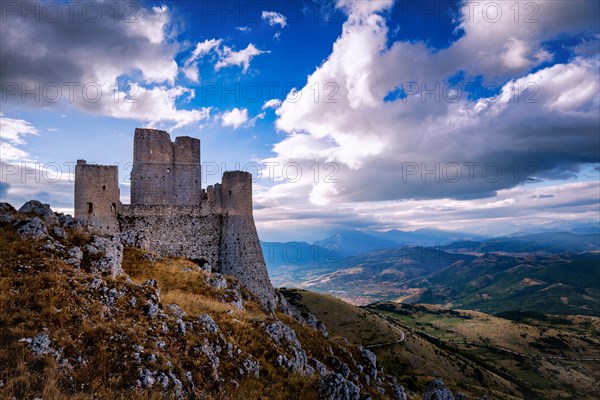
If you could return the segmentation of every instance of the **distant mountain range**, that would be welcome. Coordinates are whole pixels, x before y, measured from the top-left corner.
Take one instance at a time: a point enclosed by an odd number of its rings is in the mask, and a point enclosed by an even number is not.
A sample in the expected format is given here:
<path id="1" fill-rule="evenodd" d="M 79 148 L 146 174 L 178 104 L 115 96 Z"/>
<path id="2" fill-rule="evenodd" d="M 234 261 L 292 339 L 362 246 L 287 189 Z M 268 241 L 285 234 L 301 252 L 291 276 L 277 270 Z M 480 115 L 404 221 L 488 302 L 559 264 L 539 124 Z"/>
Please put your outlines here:
<path id="1" fill-rule="evenodd" d="M 442 247 L 446 250 L 461 251 L 469 251 L 481 253 L 503 252 L 506 253 L 531 253 L 535 252 L 560 253 L 577 253 L 600 250 L 600 233 L 577 234 L 570 232 L 551 232 L 549 233 L 539 233 L 515 236 L 508 236 L 484 240 L 485 241 L 458 241 Z"/>
<path id="2" fill-rule="evenodd" d="M 430 229 L 408 232 L 396 230 L 384 232 L 350 230 L 339 232 L 313 244 L 302 242 L 262 242 L 263 249 L 272 281 L 276 286 L 297 287 L 330 293 L 356 304 L 364 304 L 384 300 L 454 305 L 493 312 L 520 309 L 546 312 L 596 314 L 585 307 L 600 306 L 588 298 L 600 298 L 600 233 L 589 228 L 582 228 L 583 234 L 568 232 L 521 233 L 495 238 L 484 238 L 469 234 Z"/>
<path id="3" fill-rule="evenodd" d="M 455 308 L 476 309 L 492 313 L 515 310 L 544 312 L 552 314 L 576 314 L 600 316 L 600 253 L 596 251 L 578 254 L 539 255 L 509 256 L 490 254 L 468 261 L 459 261 L 429 276 L 416 279 L 408 283 L 407 287 L 420 288 L 412 298 L 406 298 L 406 302 L 450 305 Z"/>

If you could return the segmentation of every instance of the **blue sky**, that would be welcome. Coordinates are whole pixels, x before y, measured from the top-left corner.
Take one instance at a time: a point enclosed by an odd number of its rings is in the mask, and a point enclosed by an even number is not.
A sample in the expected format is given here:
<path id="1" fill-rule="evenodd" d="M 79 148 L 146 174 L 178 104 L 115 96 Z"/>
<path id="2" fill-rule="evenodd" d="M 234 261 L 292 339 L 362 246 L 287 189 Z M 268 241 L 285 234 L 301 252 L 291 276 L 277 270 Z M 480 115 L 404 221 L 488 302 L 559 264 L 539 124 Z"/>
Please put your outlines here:
<path id="1" fill-rule="evenodd" d="M 314 240 L 338 229 L 413 229 L 431 227 L 500 234 L 540 225 L 574 226 L 583 223 L 598 223 L 599 215 L 599 9 L 599 1 L 500 2 L 424 1 L 250 1 L 96 2 L 90 0 L 72 8 L 63 2 L 6 2 L 2 3 L 0 73 L 2 88 L 0 133 L 2 166 L 0 198 L 17 206 L 36 197 L 67 213 L 72 209 L 72 182 L 68 169 L 78 159 L 120 166 L 122 202 L 128 202 L 127 172 L 131 169 L 134 127 L 154 127 L 169 131 L 173 137 L 186 135 L 201 138 L 205 186 L 219 180 L 223 169 L 246 168 L 255 175 L 254 191 L 255 217 L 262 240 Z M 94 102 L 95 90 L 103 96 Z"/>

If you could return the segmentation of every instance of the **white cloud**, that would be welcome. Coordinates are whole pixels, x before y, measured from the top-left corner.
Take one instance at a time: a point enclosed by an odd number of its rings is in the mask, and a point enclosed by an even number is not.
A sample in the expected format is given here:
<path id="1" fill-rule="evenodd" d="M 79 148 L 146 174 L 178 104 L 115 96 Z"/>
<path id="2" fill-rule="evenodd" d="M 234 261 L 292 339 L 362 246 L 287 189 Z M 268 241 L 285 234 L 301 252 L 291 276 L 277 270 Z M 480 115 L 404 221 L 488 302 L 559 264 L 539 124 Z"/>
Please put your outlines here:
<path id="1" fill-rule="evenodd" d="M 266 161 L 300 164 L 305 171 L 317 163 L 322 167 L 332 162 L 337 182 L 314 181 L 309 173 L 303 176 L 300 184 L 282 183 L 268 190 L 278 193 L 294 190 L 296 195 L 315 204 L 446 198 L 463 199 L 486 198 L 524 183 L 528 178 L 565 179 L 574 177 L 586 163 L 597 163 L 600 144 L 598 115 L 600 108 L 598 101 L 600 59 L 577 57 L 567 63 L 554 65 L 525 76 L 521 73 L 549 60 L 550 55 L 542 46 L 541 39 L 527 40 L 526 29 L 512 23 L 505 26 L 468 27 L 466 35 L 446 49 L 434 51 L 421 42 L 398 42 L 388 45 L 388 29 L 380 10 L 386 10 L 386 2 L 339 2 L 349 15 L 329 57 L 309 76 L 305 87 L 292 92 L 277 110 L 276 128 L 289 134 L 272 148 L 276 156 Z M 417 81 L 430 90 L 467 67 L 476 74 L 506 75 L 498 97 L 485 96 L 474 102 L 464 94 L 456 101 L 449 101 L 440 90 L 427 96 L 417 92 L 403 100 L 385 102 L 384 97 L 404 82 Z M 574 28 L 561 23 L 556 26 L 540 22 L 541 26 L 532 27 L 538 38 L 553 37 Z M 443 175 L 457 163 L 461 165 L 463 177 L 456 183 Z M 491 179 L 488 164 L 500 167 L 499 179 Z M 486 57 L 481 57 L 475 38 L 486 43 Z M 466 163 L 476 162 L 473 179 L 468 179 Z M 406 169 L 416 165 L 418 169 L 413 177 Z M 319 87 L 319 98 L 315 100 L 315 87 Z M 484 39 L 493 34 L 490 46 Z M 564 9 L 559 7 L 550 11 L 561 13 Z"/>
<path id="2" fill-rule="evenodd" d="M 30 160 L 30 154 L 24 150 L 20 149 L 14 145 L 8 142 L 0 141 L 0 152 L 2 161 L 7 162 L 12 162 L 19 161 Z"/>
<path id="3" fill-rule="evenodd" d="M 173 130 L 206 120 L 210 117 L 211 107 L 188 110 L 177 108 L 177 101 L 189 102 L 196 95 L 194 90 L 182 86 L 166 87 L 168 86 L 138 87 L 133 86 L 128 93 L 120 93 L 120 101 L 115 104 L 112 98 L 101 99 L 95 106 L 103 109 L 103 114 L 117 118 L 135 119 L 145 121 L 148 126 L 152 127 L 164 122 L 173 123 L 168 130 Z M 129 94 L 129 102 L 124 101 Z"/>
<path id="4" fill-rule="evenodd" d="M 9 118 L 0 113 L 0 140 L 10 142 L 13 144 L 23 144 L 25 143 L 21 136 L 30 135 L 38 135 L 38 130 L 27 121 L 20 119 Z"/>
<path id="5" fill-rule="evenodd" d="M 217 50 L 220 45 L 222 41 L 221 39 L 216 39 L 208 39 L 202 42 L 197 43 L 189 58 L 184 61 L 183 71 L 185 76 L 189 79 L 194 82 L 199 82 L 199 75 L 198 60 L 202 59 L 205 55 L 209 54 L 212 50 Z"/>
<path id="6" fill-rule="evenodd" d="M 226 111 L 221 114 L 220 118 L 222 122 L 222 126 L 227 127 L 232 127 L 233 129 L 237 129 L 241 127 L 253 127 L 258 119 L 264 119 L 265 113 L 261 113 L 252 118 L 249 118 L 248 109 L 244 108 L 233 108 L 232 110 Z"/>
<path id="7" fill-rule="evenodd" d="M 242 32 L 246 33 L 251 31 L 251 28 L 247 26 L 238 26 L 240 27 L 236 27 L 236 29 Z"/>
<path id="8" fill-rule="evenodd" d="M 263 11 L 261 16 L 262 20 L 266 21 L 270 26 L 273 26 L 278 25 L 282 28 L 284 28 L 287 24 L 287 20 L 285 16 L 280 13 L 272 11 Z"/>
<path id="9" fill-rule="evenodd" d="M 31 135 L 38 135 L 38 130 L 30 122 L 20 119 L 16 119 L 0 114 L 0 201 L 9 202 L 18 208 L 27 200 L 36 199 L 44 201 L 52 200 L 54 204 L 68 205 L 72 204 L 72 174 L 68 173 L 69 167 L 55 163 L 41 164 L 28 152 L 19 147 L 26 144 L 22 136 Z"/>
<path id="10" fill-rule="evenodd" d="M 217 61 L 214 66 L 216 71 L 220 70 L 221 68 L 233 66 L 239 66 L 243 67 L 243 73 L 246 73 L 250 65 L 251 60 L 256 56 L 268 52 L 257 49 L 254 44 L 250 43 L 246 48 L 239 51 L 234 50 L 228 46 L 222 45 L 222 39 L 216 39 L 215 38 L 198 43 L 189 58 L 185 60 L 183 68 L 184 75 L 193 82 L 199 82 L 199 76 L 198 61 L 212 52 L 216 53 Z"/>
<path id="11" fill-rule="evenodd" d="M 267 101 L 266 101 L 262 107 L 262 110 L 265 110 L 271 108 L 275 109 L 281 106 L 282 102 L 280 99 L 271 99 Z"/>
<path id="12" fill-rule="evenodd" d="M 233 129 L 237 129 L 241 127 L 248 122 L 248 110 L 245 108 L 233 108 L 232 110 L 224 112 L 221 116 L 222 126 L 227 127 L 232 127 Z"/>
<path id="13" fill-rule="evenodd" d="M 215 65 L 215 71 L 225 67 L 234 66 L 243 66 L 243 73 L 246 73 L 250 65 L 251 60 L 256 56 L 261 54 L 268 53 L 267 51 L 262 51 L 258 49 L 251 43 L 244 49 L 239 51 L 235 51 L 231 48 L 227 46 L 223 46 L 223 48 L 219 55 L 219 61 Z"/>
<path id="14" fill-rule="evenodd" d="M 179 108 L 180 95 L 190 95 L 189 90 L 175 84 L 179 69 L 175 58 L 180 49 L 179 44 L 176 40 L 171 13 L 167 6 L 147 7 L 133 0 L 136 6 L 135 23 L 115 23 L 113 5 L 109 2 L 95 2 L 103 16 L 93 23 L 85 19 L 83 9 L 87 3 L 77 3 L 71 11 L 73 18 L 63 18 L 53 22 L 45 21 L 35 22 L 34 18 L 24 18 L 18 13 L 8 15 L 3 25 L 2 43 L 0 57 L 0 79 L 4 82 L 15 82 L 21 84 L 18 88 L 38 82 L 41 87 L 53 82 L 76 82 L 72 98 L 69 87 L 62 87 L 61 103 L 53 104 L 44 96 L 39 103 L 32 101 L 24 105 L 35 108 L 67 106 L 74 107 L 85 112 L 119 118 L 138 119 L 155 123 L 172 123 L 175 128 L 201 120 L 206 113 L 207 109 L 189 110 Z M 135 81 L 140 90 L 132 96 L 138 103 L 123 103 L 123 92 L 130 92 L 131 88 L 119 87 L 120 101 L 114 101 L 115 82 Z M 192 61 L 183 72 L 192 80 L 199 77 Z M 21 93 L 8 97 L 7 102 L 21 102 Z M 93 102 L 83 91 L 86 86 L 91 87 Z M 197 57 L 205 50 L 201 47 L 194 50 Z M 96 99 L 94 93 L 96 89 L 100 89 L 101 99 Z M 65 8 L 63 17 L 70 11 Z M 26 8 L 18 8 L 22 13 Z"/>

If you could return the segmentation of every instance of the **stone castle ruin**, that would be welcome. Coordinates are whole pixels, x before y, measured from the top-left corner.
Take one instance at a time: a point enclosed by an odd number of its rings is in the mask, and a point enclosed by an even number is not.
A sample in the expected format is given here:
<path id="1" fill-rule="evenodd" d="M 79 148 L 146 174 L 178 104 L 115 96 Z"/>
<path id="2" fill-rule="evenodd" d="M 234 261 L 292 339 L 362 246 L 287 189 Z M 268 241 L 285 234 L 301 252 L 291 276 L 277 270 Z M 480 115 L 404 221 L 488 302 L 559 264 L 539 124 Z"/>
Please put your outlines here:
<path id="1" fill-rule="evenodd" d="M 75 218 L 88 221 L 92 229 L 100 233 L 118 235 L 125 245 L 139 247 L 163 256 L 173 256 L 189 258 L 201 265 L 209 264 L 213 271 L 236 277 L 258 296 L 264 304 L 272 308 L 275 297 L 274 291 L 269 279 L 253 217 L 252 206 L 252 174 L 239 171 L 224 172 L 221 183 L 201 189 L 200 140 L 189 137 L 177 137 L 173 143 L 166 131 L 136 128 L 134 140 L 134 161 L 131 176 L 131 204 L 127 205 L 120 202 L 117 167 L 91 164 L 78 160 L 75 173 Z"/>

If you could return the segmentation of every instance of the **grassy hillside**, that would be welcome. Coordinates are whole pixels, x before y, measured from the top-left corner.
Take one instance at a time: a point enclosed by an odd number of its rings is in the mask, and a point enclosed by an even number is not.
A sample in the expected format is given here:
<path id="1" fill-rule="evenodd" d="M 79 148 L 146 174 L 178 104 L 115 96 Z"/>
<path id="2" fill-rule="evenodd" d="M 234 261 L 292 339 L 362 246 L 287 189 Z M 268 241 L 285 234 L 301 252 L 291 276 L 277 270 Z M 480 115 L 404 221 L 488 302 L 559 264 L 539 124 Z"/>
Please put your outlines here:
<path id="1" fill-rule="evenodd" d="M 390 321 L 439 346 L 476 362 L 484 368 L 504 375 L 527 394 L 527 398 L 554 399 L 565 398 L 592 399 L 596 397 L 600 384 L 600 370 L 596 367 L 600 361 L 599 318 L 578 316 L 552 316 L 536 313 L 506 313 L 512 320 L 496 317 L 476 311 L 451 310 L 432 305 L 413 305 L 385 302 L 371 305 L 367 308 L 385 317 Z"/>
<path id="2" fill-rule="evenodd" d="M 336 398 L 339 391 L 349 391 L 380 400 L 397 398 L 394 394 L 399 387 L 380 370 L 376 370 L 365 351 L 338 338 L 326 338 L 321 330 L 287 314 L 265 312 L 253 295 L 242 287 L 235 279 L 205 271 L 189 260 L 174 258 L 161 258 L 137 249 L 125 249 L 122 266 L 125 274 L 114 279 L 90 270 L 91 261 L 102 257 L 90 244 L 98 238 L 77 227 L 44 230 L 40 220 L 9 210 L 9 218 L 0 219 L 0 399 L 161 399 L 165 398 L 240 399 L 293 399 L 301 392 L 303 399 Z M 34 219 L 40 239 L 25 238 L 15 230 Z M 58 219 L 53 215 L 44 223 L 56 225 Z"/>
<path id="3" fill-rule="evenodd" d="M 523 394 L 517 385 L 456 352 L 444 347 L 421 336 L 393 320 L 389 321 L 374 313 L 372 309 L 353 306 L 331 296 L 297 289 L 281 290 L 288 300 L 299 306 L 301 310 L 312 313 L 325 323 L 331 335 L 345 337 L 352 343 L 366 345 L 377 354 L 378 359 L 384 369 L 395 376 L 407 388 L 421 393 L 434 376 L 443 379 L 451 389 L 476 396 L 491 395 L 496 398 L 522 398 Z M 403 337 L 403 342 L 390 344 Z"/>
<path id="4" fill-rule="evenodd" d="M 560 255 L 556 256 L 526 255 L 517 257 L 490 254 L 476 259 L 471 262 L 458 262 L 443 270 L 423 279 L 415 281 L 411 284 L 424 289 L 411 302 L 451 305 L 456 308 L 469 308 L 491 313 L 517 310 L 522 311 L 534 311 L 558 314 L 576 314 L 600 316 L 600 259 L 596 253 L 585 253 L 575 256 Z"/>

